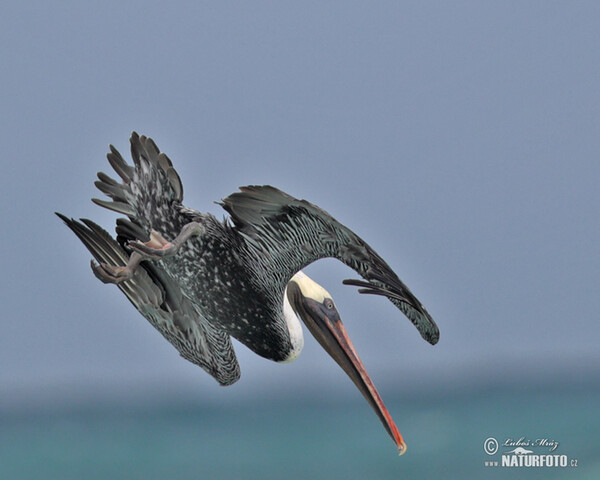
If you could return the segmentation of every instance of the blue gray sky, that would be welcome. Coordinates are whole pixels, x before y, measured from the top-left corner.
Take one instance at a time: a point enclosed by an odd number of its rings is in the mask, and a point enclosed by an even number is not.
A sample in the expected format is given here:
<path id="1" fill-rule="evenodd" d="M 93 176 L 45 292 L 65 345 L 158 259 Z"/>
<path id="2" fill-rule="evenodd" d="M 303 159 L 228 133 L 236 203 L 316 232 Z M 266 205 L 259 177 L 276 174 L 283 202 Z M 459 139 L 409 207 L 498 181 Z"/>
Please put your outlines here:
<path id="1" fill-rule="evenodd" d="M 254 395 L 307 391 L 326 384 L 332 395 L 353 391 L 352 384 L 311 338 L 297 362 L 283 366 L 261 359 L 236 343 L 243 379 L 225 391 L 199 369 L 179 358 L 176 351 L 139 315 L 116 288 L 99 283 L 90 272 L 88 252 L 52 213 L 91 218 L 112 231 L 116 215 L 92 204 L 88 199 L 102 195 L 93 187 L 96 171 L 111 171 L 104 156 L 111 142 L 126 155 L 131 130 L 151 136 L 173 161 L 183 181 L 186 205 L 219 215 L 225 212 L 213 203 L 245 184 L 271 184 L 320 206 L 368 241 L 405 281 L 438 322 L 442 336 L 435 348 L 423 342 L 415 328 L 388 301 L 360 295 L 340 281 L 355 274 L 331 259 L 314 264 L 306 271 L 332 293 L 355 345 L 385 397 L 421 388 L 460 388 L 477 380 L 500 386 L 519 380 L 598 382 L 598 296 L 600 177 L 600 5 L 592 2 L 100 2 L 8 2 L 0 18 L 2 195 L 2 333 L 0 337 L 0 399 L 18 399 L 129 395 L 136 392 L 187 392 L 202 398 L 235 401 Z"/>

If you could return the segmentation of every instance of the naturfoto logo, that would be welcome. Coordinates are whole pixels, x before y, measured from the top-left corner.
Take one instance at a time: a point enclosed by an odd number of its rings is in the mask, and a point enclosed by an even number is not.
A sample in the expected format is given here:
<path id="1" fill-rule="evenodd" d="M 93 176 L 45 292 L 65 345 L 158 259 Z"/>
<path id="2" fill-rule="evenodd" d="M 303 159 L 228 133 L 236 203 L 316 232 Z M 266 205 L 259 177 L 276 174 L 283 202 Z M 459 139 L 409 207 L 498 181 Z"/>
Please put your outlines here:
<path id="1" fill-rule="evenodd" d="M 495 456 L 503 447 L 506 451 L 500 452 L 500 459 L 487 460 L 483 463 L 487 467 L 556 467 L 561 468 L 578 466 L 578 460 L 573 458 L 569 459 L 566 454 L 553 453 L 559 448 L 560 443 L 556 440 L 545 437 L 530 439 L 524 436 L 519 437 L 511 437 L 507 438 L 501 443 L 494 437 L 488 437 L 483 443 L 483 449 L 488 456 Z"/>

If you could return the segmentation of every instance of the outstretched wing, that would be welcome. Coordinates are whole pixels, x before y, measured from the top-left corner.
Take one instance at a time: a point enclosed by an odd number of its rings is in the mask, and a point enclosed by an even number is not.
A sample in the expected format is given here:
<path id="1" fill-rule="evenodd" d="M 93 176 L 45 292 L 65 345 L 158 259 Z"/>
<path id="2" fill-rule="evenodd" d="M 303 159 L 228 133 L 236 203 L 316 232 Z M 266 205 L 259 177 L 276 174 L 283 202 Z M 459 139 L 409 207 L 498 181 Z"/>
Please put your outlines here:
<path id="1" fill-rule="evenodd" d="M 150 262 L 143 262 L 135 272 L 131 279 L 118 284 L 119 288 L 136 308 L 179 352 L 182 357 L 201 367 L 222 385 L 229 385 L 240 379 L 240 370 L 229 335 L 213 326 L 202 317 L 194 306 L 181 292 L 179 286 L 168 277 L 157 265 Z M 118 242 L 99 226 L 90 220 L 82 219 L 82 223 L 56 213 L 85 245 L 97 261 L 114 266 L 126 265 L 130 256 Z M 117 231 L 123 240 L 130 238 L 144 238 L 145 234 L 139 226 L 125 219 L 119 219 Z"/>
<path id="2" fill-rule="evenodd" d="M 229 213 L 236 229 L 244 238 L 263 270 L 279 276 L 278 280 L 285 285 L 296 272 L 318 259 L 328 257 L 337 258 L 352 268 L 367 281 L 345 280 L 345 284 L 362 287 L 358 292 L 385 296 L 405 314 L 417 328 L 424 339 L 434 345 L 439 339 L 439 329 L 424 307 L 379 255 L 363 240 L 320 208 L 304 200 L 297 199 L 271 186 L 246 186 L 224 199 L 220 205 Z"/>

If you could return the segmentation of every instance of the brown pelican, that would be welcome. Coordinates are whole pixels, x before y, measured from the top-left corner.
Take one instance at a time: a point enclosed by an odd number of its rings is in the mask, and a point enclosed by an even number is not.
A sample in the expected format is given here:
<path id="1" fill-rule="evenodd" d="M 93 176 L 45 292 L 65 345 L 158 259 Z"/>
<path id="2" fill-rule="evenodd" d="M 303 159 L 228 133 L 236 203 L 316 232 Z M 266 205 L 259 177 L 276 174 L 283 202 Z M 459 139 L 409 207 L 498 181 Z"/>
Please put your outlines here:
<path id="1" fill-rule="evenodd" d="M 230 337 L 235 338 L 260 356 L 279 362 L 290 362 L 298 356 L 304 344 L 299 317 L 322 346 L 349 376 L 372 407 L 402 454 L 406 445 L 349 339 L 331 295 L 301 271 L 310 263 L 325 256 L 337 258 L 360 274 L 365 280 L 346 280 L 342 283 L 360 287 L 359 293 L 385 296 L 409 318 L 424 339 L 433 345 L 439 340 L 439 330 L 427 311 L 385 262 L 369 245 L 323 210 L 304 200 L 299 200 L 271 186 L 246 186 L 219 203 L 231 216 L 229 220 L 219 221 L 214 216 L 184 207 L 182 183 L 170 160 L 151 140 L 134 132 L 130 140 L 134 166 L 129 165 L 111 144 L 107 159 L 123 182 L 118 182 L 100 171 L 95 185 L 113 201 L 93 199 L 95 203 L 128 216 L 117 220 L 116 240 L 94 222 L 84 219 L 79 222 L 56 213 L 85 245 L 98 263 L 92 262 L 93 273 L 104 283 L 115 283 L 144 317 L 188 360 L 200 366 L 222 385 L 230 385 L 239 379 L 240 371 Z"/>

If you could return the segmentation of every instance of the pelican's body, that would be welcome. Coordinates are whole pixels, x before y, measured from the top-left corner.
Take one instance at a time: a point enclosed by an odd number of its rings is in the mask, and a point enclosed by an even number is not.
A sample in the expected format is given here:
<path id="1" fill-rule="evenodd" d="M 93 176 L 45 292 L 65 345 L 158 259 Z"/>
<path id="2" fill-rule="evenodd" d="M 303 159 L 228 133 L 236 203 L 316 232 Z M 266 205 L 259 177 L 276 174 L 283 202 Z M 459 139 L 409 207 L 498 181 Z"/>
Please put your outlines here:
<path id="1" fill-rule="evenodd" d="M 96 185 L 114 201 L 93 200 L 99 204 L 128 216 L 117 221 L 117 241 L 88 219 L 82 223 L 60 216 L 85 244 L 100 265 L 92 264 L 95 275 L 106 283 L 116 283 L 134 305 L 179 351 L 183 357 L 199 365 L 225 386 L 239 379 L 240 372 L 230 337 L 234 337 L 257 354 L 277 362 L 289 362 L 298 356 L 304 343 L 299 316 L 317 339 L 353 380 L 375 410 L 402 453 L 405 446 L 346 334 L 332 299 L 325 289 L 301 272 L 303 267 L 322 257 L 337 257 L 364 277 L 367 281 L 348 280 L 343 283 L 364 287 L 361 292 L 386 296 L 410 318 L 425 339 L 434 345 L 440 336 L 437 327 L 421 304 L 381 258 L 359 237 L 316 206 L 294 198 L 270 186 L 243 187 L 220 203 L 231 215 L 231 220 L 218 221 L 214 216 L 187 208 L 182 204 L 183 190 L 181 182 L 170 161 L 151 140 L 133 133 L 131 141 L 134 166 L 129 166 L 112 146 L 107 158 L 124 182 L 119 183 L 101 172 Z"/>

